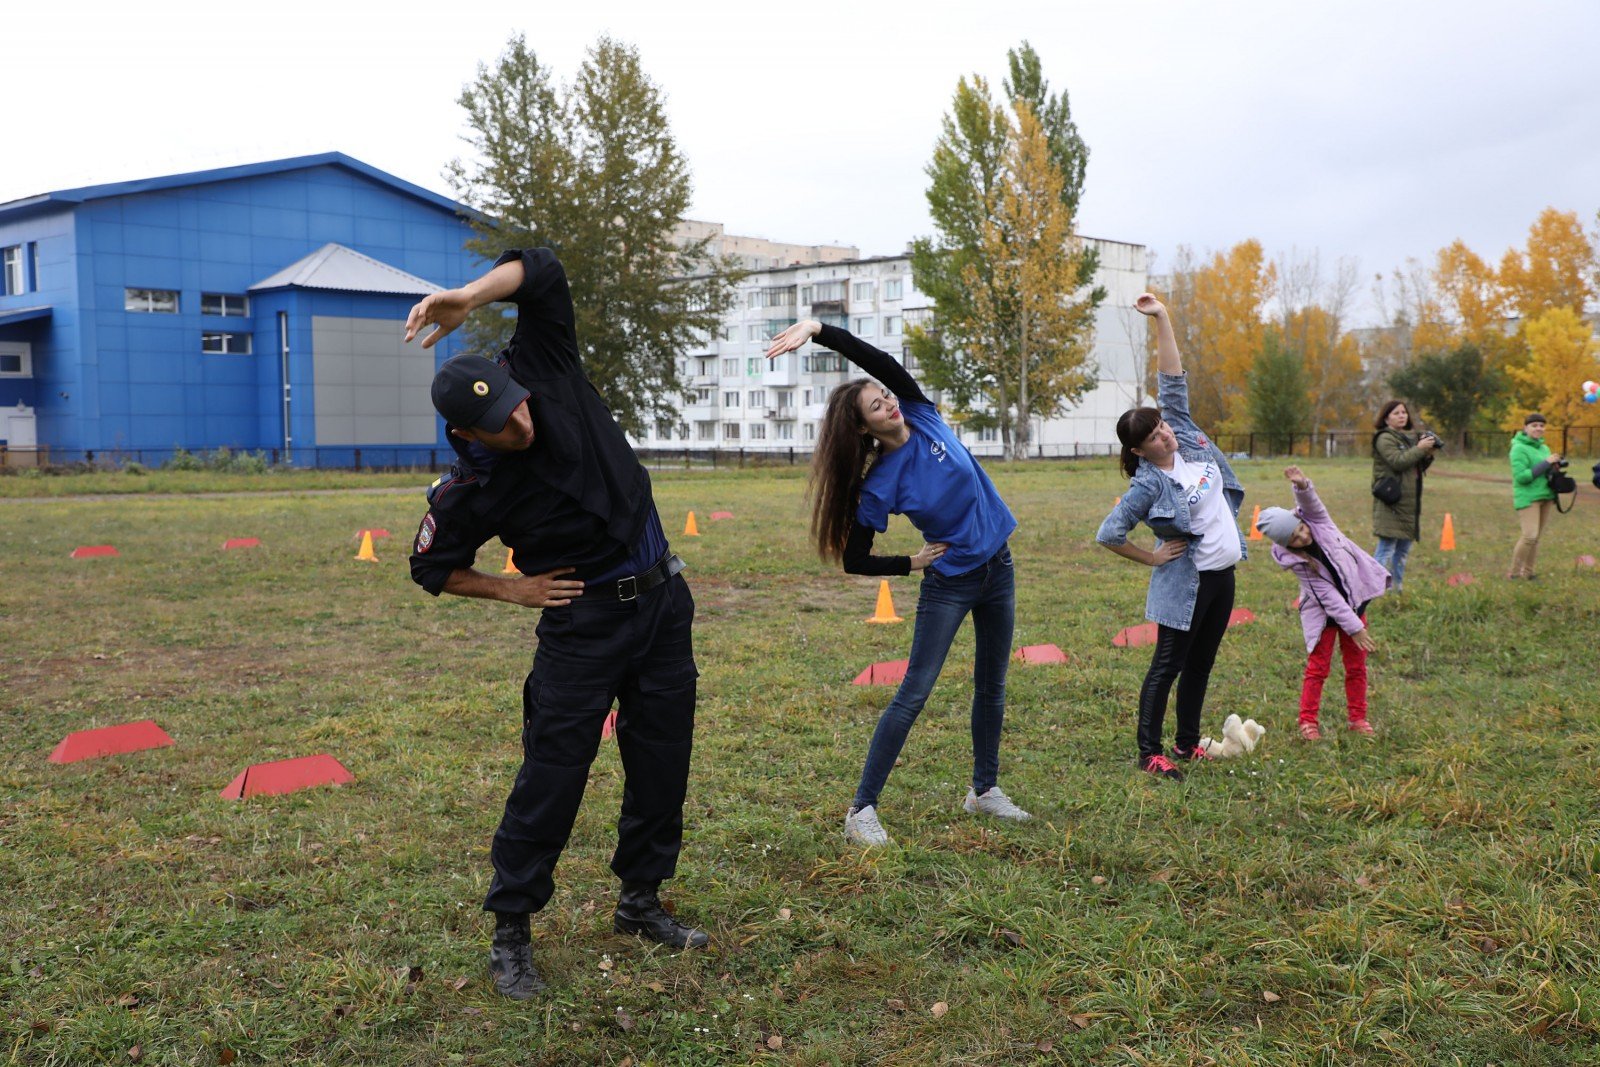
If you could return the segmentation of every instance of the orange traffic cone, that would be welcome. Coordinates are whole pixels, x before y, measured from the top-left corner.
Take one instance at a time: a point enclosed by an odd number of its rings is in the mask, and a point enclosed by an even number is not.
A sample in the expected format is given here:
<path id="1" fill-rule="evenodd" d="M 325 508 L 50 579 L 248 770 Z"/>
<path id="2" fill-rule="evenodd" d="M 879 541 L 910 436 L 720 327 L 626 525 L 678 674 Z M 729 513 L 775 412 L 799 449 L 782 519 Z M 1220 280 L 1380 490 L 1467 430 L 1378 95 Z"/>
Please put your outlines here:
<path id="1" fill-rule="evenodd" d="M 699 533 L 694 513 L 691 509 L 688 513 L 686 525 L 684 531 L 684 536 L 699 536 Z"/>
<path id="2" fill-rule="evenodd" d="M 1250 523 L 1248 538 L 1250 540 L 1259 540 L 1263 539 L 1263 535 L 1257 525 L 1260 515 L 1261 508 L 1256 504 Z"/>
<path id="3" fill-rule="evenodd" d="M 1456 544 L 1451 513 L 1446 513 L 1443 528 L 1440 545 L 1440 551 L 1450 551 L 1455 550 Z"/>
<path id="4" fill-rule="evenodd" d="M 865 621 L 881 624 L 903 622 L 903 618 L 896 616 L 888 581 L 881 579 L 874 615 Z"/>
<path id="5" fill-rule="evenodd" d="M 513 565 L 513 551 L 508 547 L 505 565 L 501 573 L 504 574 L 515 574 L 520 573 L 517 568 Z"/>
<path id="6" fill-rule="evenodd" d="M 371 531 L 363 530 L 361 544 L 357 555 L 355 559 L 360 561 L 379 562 L 374 551 Z"/>

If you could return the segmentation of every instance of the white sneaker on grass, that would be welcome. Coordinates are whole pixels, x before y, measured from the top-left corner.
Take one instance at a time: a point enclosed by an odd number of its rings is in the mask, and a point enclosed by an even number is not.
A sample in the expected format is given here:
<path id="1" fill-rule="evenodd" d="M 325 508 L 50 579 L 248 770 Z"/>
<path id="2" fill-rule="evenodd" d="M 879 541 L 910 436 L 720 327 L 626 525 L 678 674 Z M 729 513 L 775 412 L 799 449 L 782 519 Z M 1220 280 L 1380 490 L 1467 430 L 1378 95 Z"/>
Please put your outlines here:
<path id="1" fill-rule="evenodd" d="M 879 820 L 874 806 L 869 806 L 859 809 L 853 807 L 848 810 L 845 822 L 845 836 L 847 841 L 853 844 L 872 847 L 889 845 L 892 841 Z"/>
<path id="2" fill-rule="evenodd" d="M 965 811 L 969 813 L 979 813 L 1013 821 L 1025 821 L 1031 819 L 1031 814 L 1018 806 L 997 786 L 993 786 L 982 795 L 978 795 L 971 788 L 963 804 Z"/>

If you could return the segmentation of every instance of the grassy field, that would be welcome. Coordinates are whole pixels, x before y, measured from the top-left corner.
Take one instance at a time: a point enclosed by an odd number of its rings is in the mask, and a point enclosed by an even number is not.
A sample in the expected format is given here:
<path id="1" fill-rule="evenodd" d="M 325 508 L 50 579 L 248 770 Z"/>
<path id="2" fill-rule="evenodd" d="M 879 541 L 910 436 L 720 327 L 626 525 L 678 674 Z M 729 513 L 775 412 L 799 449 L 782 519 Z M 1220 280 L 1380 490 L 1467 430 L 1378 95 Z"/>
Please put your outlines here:
<path id="1" fill-rule="evenodd" d="M 347 494 L 0 501 L 0 676 L 5 708 L 0 763 L 0 1062 L 23 1064 L 1306 1064 L 1600 1064 L 1599 688 L 1594 664 L 1600 572 L 1574 567 L 1578 553 L 1600 553 L 1593 495 L 1553 526 L 1536 584 L 1501 579 L 1517 530 L 1498 464 L 1431 480 L 1405 598 L 1373 606 L 1373 739 L 1291 740 L 1303 653 L 1290 580 L 1260 551 L 1240 569 L 1239 604 L 1260 616 L 1223 642 L 1205 726 L 1235 711 L 1269 726 L 1255 756 L 1200 768 L 1179 786 L 1134 771 L 1131 710 L 1149 650 L 1112 648 L 1114 631 L 1141 621 L 1146 571 L 1092 545 L 1092 532 L 1124 483 L 1100 463 L 1001 468 L 995 479 L 1017 514 L 1018 644 L 1056 642 L 1071 664 L 1013 668 L 1001 782 L 1036 820 L 1004 826 L 965 815 L 972 640 L 965 630 L 881 802 L 896 848 L 868 854 L 843 846 L 840 827 L 875 719 L 891 692 L 848 684 L 868 662 L 905 656 L 911 626 L 867 627 L 877 583 L 822 567 L 805 547 L 800 477 L 787 471 L 656 476 L 657 500 L 671 532 L 695 509 L 703 536 L 675 539 L 697 599 L 701 699 L 685 853 L 666 895 L 715 937 L 711 952 L 679 955 L 610 933 L 610 857 L 621 784 L 615 745 L 604 743 L 552 905 L 535 921 L 535 954 L 553 991 L 526 1004 L 498 999 L 485 977 L 487 845 L 518 761 L 519 698 L 535 617 L 522 609 L 422 594 L 404 564 L 421 495 Z M 239 802 L 217 794 L 249 762 L 331 752 L 356 775 L 353 785 Z M 66 732 L 149 717 L 177 739 L 175 747 L 61 766 L 45 758 Z M 1306 465 L 1345 530 L 1368 541 L 1367 465 Z M 1250 505 L 1289 501 L 1276 465 L 1244 463 Z M 387 526 L 378 566 L 353 561 L 355 530 Z M 114 543 L 120 558 L 69 560 L 74 545 Z M 1444 512 L 1453 513 L 1459 551 L 1437 551 Z M 894 580 L 901 615 L 916 607 L 916 580 Z M 1325 724 L 1344 715 L 1338 674 L 1328 687 Z M 249 536 L 261 547 L 223 553 L 224 538 Z M 915 543 L 904 524 L 890 528 L 889 548 Z"/>

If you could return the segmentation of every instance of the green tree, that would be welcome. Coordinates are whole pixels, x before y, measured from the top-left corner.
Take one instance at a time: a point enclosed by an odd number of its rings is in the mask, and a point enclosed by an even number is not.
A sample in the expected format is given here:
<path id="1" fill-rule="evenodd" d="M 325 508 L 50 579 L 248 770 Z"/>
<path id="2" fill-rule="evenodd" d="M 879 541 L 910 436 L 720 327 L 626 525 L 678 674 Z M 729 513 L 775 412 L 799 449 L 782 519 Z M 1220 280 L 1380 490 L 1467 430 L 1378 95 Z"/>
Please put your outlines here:
<path id="1" fill-rule="evenodd" d="M 1409 399 L 1418 415 L 1445 436 L 1457 439 L 1502 395 L 1506 384 L 1500 374 L 1484 357 L 1481 348 L 1474 342 L 1464 342 L 1452 350 L 1424 353 L 1390 375 L 1388 381 L 1397 396 Z"/>
<path id="2" fill-rule="evenodd" d="M 1311 424 L 1311 409 L 1306 368 L 1302 354 L 1289 344 L 1278 325 L 1264 327 L 1260 348 L 1247 373 L 1248 404 L 1254 430 L 1278 437 L 1307 433 Z"/>
<path id="3" fill-rule="evenodd" d="M 1037 180 L 1016 181 L 1018 120 L 1024 108 L 1034 117 L 1047 149 L 1044 165 L 1056 175 L 1050 194 L 1062 211 L 1067 238 L 1059 249 L 1065 265 L 1056 299 L 1085 306 L 1077 317 L 1081 331 L 1070 338 L 1055 336 L 1051 343 L 1088 348 L 1094 309 L 1106 298 L 1103 288 L 1091 287 L 1097 265 L 1092 251 L 1072 236 L 1073 212 L 1081 194 L 1087 151 L 1071 119 L 1065 94 L 1051 96 L 1035 52 L 1026 44 L 1011 53 L 1006 92 L 1015 95 L 1009 107 L 993 100 L 988 82 L 981 77 L 961 78 L 925 172 L 931 180 L 926 194 L 937 235 L 914 240 L 911 261 L 917 287 L 935 302 L 931 323 L 908 331 L 907 344 L 933 386 L 944 391 L 953 414 L 999 424 L 1004 440 L 1011 446 L 1018 421 L 1015 399 L 1029 395 L 1019 387 L 1026 362 L 1021 354 L 1023 305 L 1014 288 L 1021 274 L 1010 261 L 1027 257 L 1027 241 L 1013 245 L 1012 220 L 1002 216 L 1008 188 L 1042 188 Z M 1080 394 L 1069 389 L 1061 397 L 1071 400 Z M 1056 410 L 1060 403 L 1050 402 L 1042 410 Z"/>
<path id="4" fill-rule="evenodd" d="M 576 331 L 587 373 L 625 430 L 639 435 L 651 418 L 672 416 L 680 386 L 676 357 L 699 336 L 716 330 L 731 304 L 739 275 L 732 262 L 711 256 L 708 240 L 682 245 L 672 236 L 692 197 L 689 169 L 672 136 L 660 91 L 643 71 L 636 49 L 604 36 L 588 51 L 572 86 L 558 89 L 522 35 L 515 35 L 494 66 L 480 64 L 475 81 L 464 88 L 458 102 L 467 112 L 475 160 L 453 160 L 446 173 L 459 199 L 478 212 L 468 249 L 489 260 L 508 247 L 549 246 L 562 258 L 573 295 Z M 502 309 L 486 308 L 468 323 L 467 348 L 491 353 L 503 345 L 508 329 Z"/>

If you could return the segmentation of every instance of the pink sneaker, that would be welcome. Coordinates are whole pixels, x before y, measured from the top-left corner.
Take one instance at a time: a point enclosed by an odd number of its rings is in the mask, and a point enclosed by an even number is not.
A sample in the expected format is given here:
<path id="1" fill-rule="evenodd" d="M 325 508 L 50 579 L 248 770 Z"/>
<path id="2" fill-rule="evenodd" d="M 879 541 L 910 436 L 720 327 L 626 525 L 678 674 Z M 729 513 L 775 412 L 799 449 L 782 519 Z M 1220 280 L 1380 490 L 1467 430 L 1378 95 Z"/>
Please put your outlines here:
<path id="1" fill-rule="evenodd" d="M 1160 754 L 1156 754 L 1143 759 L 1140 764 L 1141 770 L 1154 775 L 1174 780 L 1181 781 L 1185 775 L 1165 756 Z"/>

